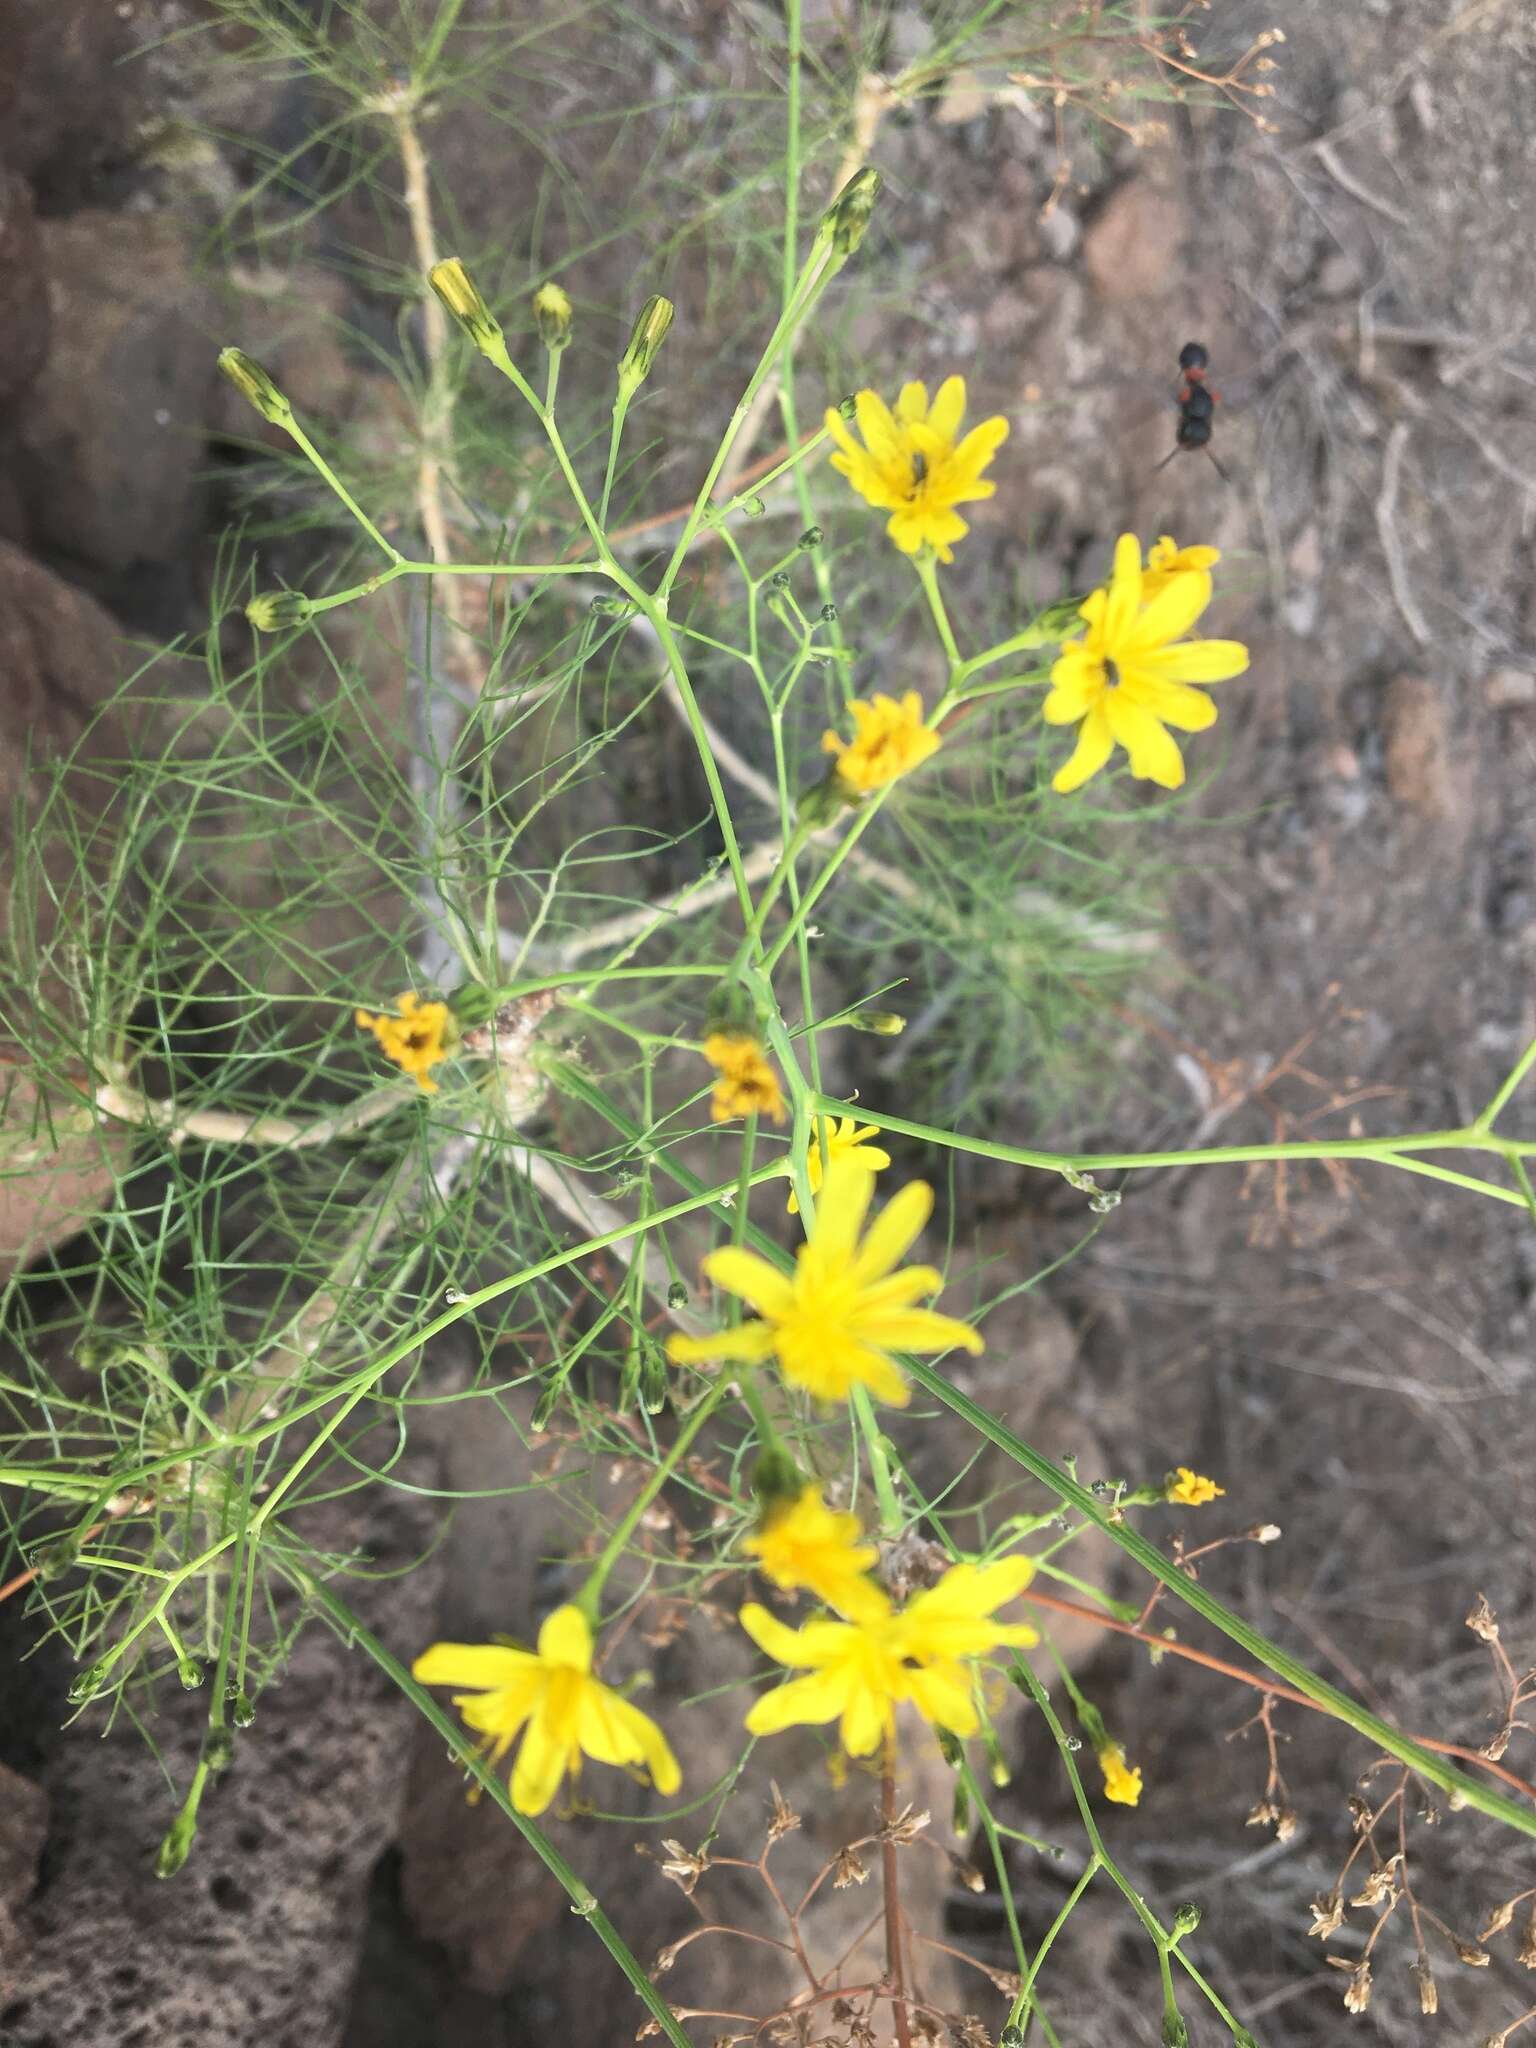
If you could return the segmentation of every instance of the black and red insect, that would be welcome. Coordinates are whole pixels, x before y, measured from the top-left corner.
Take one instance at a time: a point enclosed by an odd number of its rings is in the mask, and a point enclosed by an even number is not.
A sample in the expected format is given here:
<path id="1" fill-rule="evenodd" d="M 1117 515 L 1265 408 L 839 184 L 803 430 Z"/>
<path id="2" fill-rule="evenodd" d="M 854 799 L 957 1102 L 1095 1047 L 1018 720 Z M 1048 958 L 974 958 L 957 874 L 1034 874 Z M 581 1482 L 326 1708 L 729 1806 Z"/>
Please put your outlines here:
<path id="1" fill-rule="evenodd" d="M 1178 454 L 1204 449 L 1224 481 L 1230 480 L 1210 445 L 1213 430 L 1215 406 L 1220 402 L 1220 396 L 1206 381 L 1209 359 L 1207 348 L 1199 342 L 1188 342 L 1181 349 L 1178 361 L 1183 380 L 1177 398 L 1180 415 L 1175 447 L 1158 467 L 1163 467 Z"/>

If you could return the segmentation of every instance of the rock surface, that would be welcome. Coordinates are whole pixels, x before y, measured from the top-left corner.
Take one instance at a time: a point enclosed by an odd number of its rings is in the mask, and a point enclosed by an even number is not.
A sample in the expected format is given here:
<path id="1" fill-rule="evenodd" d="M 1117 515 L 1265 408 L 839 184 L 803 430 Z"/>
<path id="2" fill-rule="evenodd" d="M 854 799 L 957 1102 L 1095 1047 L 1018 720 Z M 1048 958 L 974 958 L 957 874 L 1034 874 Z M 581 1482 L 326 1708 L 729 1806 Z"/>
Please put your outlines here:
<path id="1" fill-rule="evenodd" d="M 37 546 L 69 561 L 115 575 L 142 564 L 173 563 L 187 545 L 197 504 L 204 453 L 197 423 L 207 418 L 216 374 L 216 319 L 211 295 L 194 273 L 186 230 L 165 216 L 87 211 L 42 224 L 54 338 L 51 354 L 20 422 L 21 481 Z"/>
<path id="2" fill-rule="evenodd" d="M 31 189 L 21 174 L 0 168 L 0 406 L 9 406 L 24 392 L 41 367 L 49 348 L 50 316 L 42 242 Z"/>

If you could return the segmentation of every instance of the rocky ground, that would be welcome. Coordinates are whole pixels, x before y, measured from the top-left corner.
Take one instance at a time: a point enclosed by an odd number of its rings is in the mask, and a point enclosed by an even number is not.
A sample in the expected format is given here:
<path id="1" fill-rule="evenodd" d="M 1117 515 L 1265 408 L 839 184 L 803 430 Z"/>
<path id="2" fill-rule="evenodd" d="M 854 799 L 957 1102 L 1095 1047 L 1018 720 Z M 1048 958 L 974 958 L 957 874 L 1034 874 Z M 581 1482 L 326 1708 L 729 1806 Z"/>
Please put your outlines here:
<path id="1" fill-rule="evenodd" d="M 1472 1114 L 1536 1026 L 1536 622 L 1528 570 L 1536 495 L 1536 346 L 1523 325 L 1536 236 L 1525 105 L 1536 32 L 1520 0 L 1216 3 L 1202 49 L 1234 55 L 1272 21 L 1286 31 L 1265 132 L 1237 113 L 1176 112 L 1163 147 L 1088 149 L 1043 217 L 1059 164 L 1050 123 L 953 91 L 884 125 L 876 148 L 898 213 L 851 345 L 883 368 L 936 377 L 963 360 L 978 403 L 1015 427 L 959 571 L 982 594 L 1027 531 L 1043 598 L 1097 570 L 1122 528 L 1217 541 L 1226 551 L 1256 663 L 1225 701 L 1218 772 L 1172 828 L 1178 977 L 1163 976 L 1104 1026 L 1105 1053 L 1139 1078 L 1086 1142 L 1171 1144 L 1317 1130 L 1450 1125 Z M 1487 1654 L 1462 1624 L 1478 1591 L 1499 1608 L 1514 1661 L 1536 1658 L 1529 1574 L 1532 1238 L 1518 1217 L 1419 1179 L 1224 1170 L 1145 1177 L 1013 1337 L 1028 1373 L 977 1389 L 1052 1452 L 1101 1445 L 1104 1469 L 1149 1472 L 1186 1459 L 1226 1478 L 1223 1529 L 1278 1521 L 1285 1540 L 1212 1559 L 1208 1582 L 1263 1627 L 1409 1727 L 1476 1745 L 1491 1728 Z M 576 1927 L 488 1809 L 467 1812 L 438 1752 L 326 1636 L 315 1635 L 271 1704 L 194 1861 L 171 1888 L 148 1877 L 164 1784 L 137 1737 L 57 1730 L 64 1676 L 46 1655 L 0 1686 L 0 1932 L 10 1968 L 0 2016 L 4 2048 L 88 2042 L 518 2043 L 543 2034 L 616 2045 L 633 2031 Z M 24 737 L 70 745 L 142 642 L 200 628 L 228 488 L 211 457 L 236 435 L 211 367 L 231 314 L 229 275 L 206 259 L 206 223 L 252 170 L 237 141 L 187 142 L 185 124 L 296 141 L 310 113 L 299 94 L 237 68 L 195 88 L 161 40 L 196 17 L 191 5 L 15 0 L 0 48 L 0 785 L 12 816 Z M 1531 1985 L 1504 1936 L 1486 1969 L 1439 1960 L 1440 2017 L 1421 2017 L 1405 1941 L 1385 1941 L 1371 2010 L 1347 2023 L 1307 1917 L 1349 1847 L 1348 1795 L 1367 1756 L 1298 1711 L 1278 1716 L 1295 1833 L 1243 1826 L 1264 1788 L 1262 1732 L 1227 1741 L 1251 1709 L 1222 1684 L 1112 1645 L 1093 1664 L 1094 1691 L 1145 1767 L 1149 1795 L 1115 1837 L 1149 1899 L 1205 1906 L 1198 1961 L 1265 2042 L 1481 2040 L 1525 2010 Z M 377 320 L 340 263 L 384 231 L 359 196 L 294 291 L 237 291 L 242 334 L 314 408 L 389 449 L 392 389 L 322 319 Z M 389 1622 L 396 1636 L 509 1627 L 505 1583 L 538 1534 L 516 1500 L 469 1510 Z M 1066 1935 L 1064 2039 L 1156 2041 L 1149 1961 L 1114 1902 L 1092 1894 Z M 1422 1899 L 1464 1935 L 1530 1878 L 1530 1858 L 1461 1815 L 1412 1833 Z M 469 232 L 504 212 L 528 144 L 469 110 L 442 139 L 438 167 Z M 1079 1214 L 1001 1169 L 964 1184 L 982 1229 L 1028 1271 L 1076 1235 Z M 1195 457 L 1154 468 L 1169 444 L 1168 371 L 1191 334 L 1207 341 L 1226 397 L 1218 443 L 1231 483 Z M 656 93 L 750 68 L 730 9 L 669 9 L 674 46 Z M 1070 1813 L 1046 1748 L 1022 1734 L 1008 1812 L 1026 1831 L 1071 1840 Z M 442 1435 L 415 1451 L 439 1484 L 471 1490 L 517 1446 Z M 582 27 L 567 54 L 597 96 L 656 55 Z M 689 1924 L 670 1886 L 626 1881 L 624 1921 L 643 1951 Z M 1000 1897 L 934 1892 L 975 1952 L 1006 1966 Z M 1072 1871 L 1020 1852 L 1013 1867 L 1021 1915 L 1043 1931 Z M 699 1689 L 707 1646 L 684 1642 L 657 1664 L 665 1698 Z M 384 1560 L 412 1555 L 421 1527 L 388 1509 L 362 1539 Z M 702 431 L 680 409 L 661 429 L 680 496 Z M 12 1258 L 61 1224 L 0 1214 Z M 86 1174 L 53 1183 L 65 1221 L 95 1199 Z M 591 169 L 597 199 L 633 175 L 617 151 Z M 1040 1137 L 1026 1088 L 1000 1136 Z M 679 389 L 697 365 L 680 321 Z M 6 1654 L 26 1638 L 10 1604 Z"/>

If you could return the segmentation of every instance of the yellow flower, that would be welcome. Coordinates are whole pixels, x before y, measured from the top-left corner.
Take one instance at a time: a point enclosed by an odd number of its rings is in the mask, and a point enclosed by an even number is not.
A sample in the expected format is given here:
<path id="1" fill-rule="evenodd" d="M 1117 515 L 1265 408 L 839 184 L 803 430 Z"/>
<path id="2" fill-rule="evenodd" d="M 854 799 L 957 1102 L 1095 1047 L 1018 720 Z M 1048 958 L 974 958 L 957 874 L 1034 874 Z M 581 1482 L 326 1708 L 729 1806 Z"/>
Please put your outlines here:
<path id="1" fill-rule="evenodd" d="M 714 1087 L 711 1100 L 711 1118 L 719 1123 L 756 1112 L 782 1123 L 786 1113 L 779 1080 L 756 1039 L 745 1033 L 716 1031 L 704 1040 L 702 1050 L 705 1058 L 718 1069 L 720 1077 Z"/>
<path id="2" fill-rule="evenodd" d="M 908 1183 L 885 1207 L 860 1244 L 859 1235 L 874 1189 L 874 1174 L 857 1160 L 843 1159 L 828 1171 L 810 1237 L 799 1249 L 794 1276 L 784 1275 L 762 1258 L 740 1247 L 722 1247 L 705 1258 L 704 1271 L 713 1283 L 747 1300 L 760 1318 L 701 1337 L 674 1335 L 667 1353 L 677 1363 L 720 1358 L 756 1362 L 775 1355 L 784 1379 L 824 1400 L 845 1400 L 857 1384 L 891 1405 L 906 1405 L 908 1387 L 888 1354 L 893 1350 L 941 1351 L 957 1345 L 979 1353 L 983 1340 L 963 1322 L 911 1305 L 942 1285 L 940 1273 L 927 1265 L 894 1270 L 925 1225 L 932 1208 L 932 1191 L 925 1183 Z"/>
<path id="3" fill-rule="evenodd" d="M 853 699 L 848 707 L 857 730 L 851 743 L 829 729 L 822 738 L 823 751 L 836 755 L 836 777 L 850 796 L 861 796 L 888 785 L 929 758 L 941 745 L 940 735 L 925 724 L 918 692 L 909 690 L 899 701 L 877 692 L 871 701 Z"/>
<path id="4" fill-rule="evenodd" d="M 864 445 L 858 445 L 837 409 L 826 411 L 825 426 L 841 450 L 830 462 L 872 506 L 892 512 L 886 531 L 900 551 L 912 556 L 929 545 L 943 562 L 953 560 L 951 545 L 970 529 L 954 508 L 957 504 L 992 497 L 996 485 L 981 475 L 1009 432 L 1007 419 L 995 415 L 957 441 L 967 398 L 964 379 L 952 375 L 940 386 L 930 406 L 925 385 L 911 381 L 903 387 L 893 413 L 874 390 L 861 390 L 855 400 L 857 423 Z"/>
<path id="5" fill-rule="evenodd" d="M 436 1092 L 438 1086 L 427 1070 L 448 1056 L 457 1040 L 457 1029 L 448 1006 L 442 1002 L 421 1002 L 415 994 L 407 991 L 397 998 L 398 1016 L 374 1015 L 359 1009 L 354 1013 L 357 1026 L 372 1031 L 385 1055 L 414 1077 L 423 1092 Z"/>
<path id="6" fill-rule="evenodd" d="M 1180 1466 L 1166 1478 L 1164 1499 L 1169 1502 L 1194 1507 L 1206 1504 L 1225 1495 L 1225 1489 L 1217 1485 L 1209 1478 L 1195 1473 L 1191 1468 Z"/>
<path id="7" fill-rule="evenodd" d="M 548 1808 L 566 1774 L 577 1775 L 583 1754 L 605 1764 L 646 1766 L 657 1791 L 669 1795 L 681 1784 L 681 1770 L 660 1729 L 651 1719 L 590 1673 L 593 1643 L 590 1624 L 581 1610 L 569 1603 L 552 1612 L 539 1631 L 537 1653 L 502 1645 L 434 1644 L 413 1662 L 412 1675 L 426 1685 L 464 1685 L 474 1690 L 452 1696 L 467 1726 L 483 1736 L 482 1751 L 495 1766 L 527 1724 L 511 1781 L 512 1802 L 519 1812 L 535 1816 Z"/>
<path id="8" fill-rule="evenodd" d="M 1117 1744 L 1110 1744 L 1098 1752 L 1098 1761 L 1104 1777 L 1106 1798 L 1112 1802 L 1135 1806 L 1139 1803 L 1142 1789 L 1142 1772 L 1140 1767 L 1128 1767 L 1123 1748 Z"/>
<path id="9" fill-rule="evenodd" d="M 761 1736 L 798 1724 L 819 1725 L 838 1718 L 843 1748 L 854 1757 L 871 1754 L 893 1732 L 897 1705 L 910 1700 L 928 1722 L 965 1738 L 979 1727 L 967 1662 L 1005 1644 L 1027 1645 L 1039 1640 L 1031 1628 L 993 1621 L 991 1611 L 1017 1595 L 1032 1574 L 1031 1561 L 1020 1557 L 984 1567 L 960 1565 L 898 1613 L 883 1596 L 850 1621 L 816 1620 L 794 1631 L 757 1604 L 744 1606 L 739 1618 L 752 1639 L 776 1661 L 805 1673 L 759 1698 L 745 1719 L 748 1732 Z"/>
<path id="10" fill-rule="evenodd" d="M 1066 642 L 1051 670 L 1052 687 L 1041 710 L 1051 724 L 1081 723 L 1075 752 L 1054 777 L 1053 786 L 1061 794 L 1077 789 L 1104 766 L 1117 742 L 1129 753 L 1131 773 L 1173 790 L 1186 778 L 1182 756 L 1166 727 L 1192 732 L 1208 728 L 1217 719 L 1216 705 L 1204 692 L 1189 685 L 1227 680 L 1247 670 L 1248 650 L 1240 642 L 1221 640 L 1181 641 L 1210 600 L 1210 576 L 1201 570 L 1176 574 L 1146 603 L 1140 545 L 1129 533 L 1118 541 L 1109 585 L 1091 593 L 1078 610 L 1089 629 L 1084 638 Z"/>
<path id="11" fill-rule="evenodd" d="M 781 1502 L 768 1509 L 761 1527 L 745 1541 L 744 1549 L 756 1556 L 765 1575 L 782 1590 L 812 1592 L 827 1605 L 851 1617 L 888 1606 L 884 1593 L 865 1576 L 878 1557 L 878 1546 L 860 1542 L 860 1526 L 855 1515 L 826 1507 L 815 1484 L 807 1484 L 793 1502 Z"/>
<path id="12" fill-rule="evenodd" d="M 1182 548 L 1169 536 L 1162 536 L 1148 549 L 1143 573 L 1142 602 L 1148 603 L 1179 574 L 1196 572 L 1207 574 L 1221 558 L 1219 549 L 1206 545 L 1193 545 Z"/>
<path id="13" fill-rule="evenodd" d="M 868 1170 L 877 1172 L 891 1165 L 890 1155 L 880 1147 L 866 1142 L 880 1135 L 876 1126 L 857 1126 L 855 1119 L 847 1117 L 832 1120 L 817 1118 L 817 1129 L 813 1132 L 807 1155 L 807 1175 L 812 1195 L 819 1193 L 823 1178 L 822 1150 L 819 1133 L 825 1132 L 827 1160 L 829 1166 L 844 1158 L 854 1158 Z M 787 1205 L 790 1214 L 799 1213 L 798 1196 L 791 1190 Z"/>

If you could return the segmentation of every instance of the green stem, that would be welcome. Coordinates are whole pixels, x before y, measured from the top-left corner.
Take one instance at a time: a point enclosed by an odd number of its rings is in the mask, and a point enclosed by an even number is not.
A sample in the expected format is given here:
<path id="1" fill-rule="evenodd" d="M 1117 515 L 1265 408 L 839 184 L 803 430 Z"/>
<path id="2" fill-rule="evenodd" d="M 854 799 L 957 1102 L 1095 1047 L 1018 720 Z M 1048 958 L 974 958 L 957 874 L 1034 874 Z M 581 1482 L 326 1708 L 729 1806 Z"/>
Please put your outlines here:
<path id="1" fill-rule="evenodd" d="M 1427 1175 L 1516 1206 L 1525 1206 L 1521 1193 L 1410 1156 L 1428 1150 L 1465 1150 L 1493 1153 L 1514 1167 L 1521 1157 L 1536 1155 L 1536 1142 L 1500 1139 L 1474 1125 L 1452 1130 L 1424 1132 L 1385 1138 L 1292 1141 L 1125 1154 L 1065 1153 L 1018 1147 L 956 1133 L 889 1114 L 864 1103 L 854 1105 L 823 1094 L 816 1107 L 832 1115 L 856 1114 L 864 1122 L 941 1146 L 1044 1171 L 1086 1173 L 1285 1160 L 1361 1159 Z"/>
<path id="2" fill-rule="evenodd" d="M 909 1377 L 960 1416 L 1064 1502 L 1074 1508 L 1175 1597 L 1239 1645 L 1268 1670 L 1306 1695 L 1312 1702 L 1440 1788 L 1456 1803 L 1467 1804 L 1529 1836 L 1536 1837 L 1536 1815 L 1432 1755 L 1312 1671 L 1233 1613 L 1130 1526 L 1117 1526 L 1089 1490 L 1067 1475 L 927 1363 L 910 1357 L 903 1362 Z"/>
<path id="3" fill-rule="evenodd" d="M 401 560 L 399 553 L 374 524 L 343 484 L 296 420 L 290 418 L 285 424 L 285 430 L 295 442 L 312 466 L 376 545 L 396 564 Z"/>
<path id="4" fill-rule="evenodd" d="M 722 1373 L 708 1393 L 695 1406 L 663 1459 L 658 1463 L 605 1545 L 573 1602 L 587 1614 L 595 1629 L 600 1619 L 600 1598 L 606 1580 L 644 1514 L 672 1474 L 694 1438 L 734 1383 L 730 1375 Z"/>
<path id="5" fill-rule="evenodd" d="M 936 557 L 926 550 L 915 558 L 915 567 L 925 595 L 933 622 L 948 662 L 950 671 L 948 689 L 952 690 L 964 667 L 945 604 L 938 586 Z"/>
<path id="6" fill-rule="evenodd" d="M 1486 1107 L 1474 1121 L 1473 1129 L 1489 1130 L 1536 1061 L 1536 1039 L 1533 1039 Z"/>

